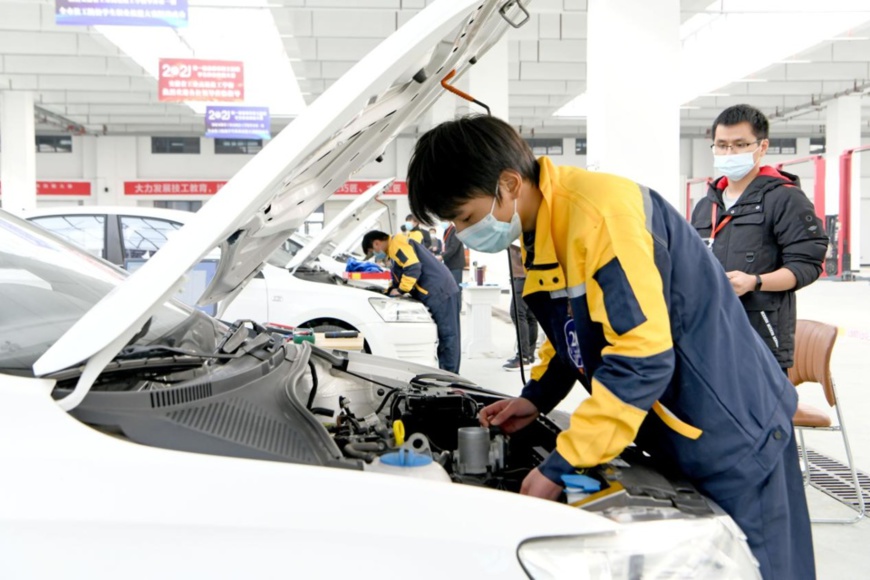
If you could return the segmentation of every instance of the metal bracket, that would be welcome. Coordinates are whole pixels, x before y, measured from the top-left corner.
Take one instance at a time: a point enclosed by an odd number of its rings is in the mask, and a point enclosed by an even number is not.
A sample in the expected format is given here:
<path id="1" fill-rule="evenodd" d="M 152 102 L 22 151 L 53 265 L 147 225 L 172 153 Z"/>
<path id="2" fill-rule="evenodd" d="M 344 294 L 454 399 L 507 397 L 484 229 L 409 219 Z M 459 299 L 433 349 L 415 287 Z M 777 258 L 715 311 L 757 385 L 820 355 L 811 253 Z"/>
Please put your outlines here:
<path id="1" fill-rule="evenodd" d="M 504 20 L 511 26 L 516 29 L 520 28 L 530 20 L 530 14 L 520 0 L 509 0 L 499 8 L 499 13 Z M 508 17 L 506 11 L 516 5 L 525 17 L 520 22 L 515 22 Z"/>

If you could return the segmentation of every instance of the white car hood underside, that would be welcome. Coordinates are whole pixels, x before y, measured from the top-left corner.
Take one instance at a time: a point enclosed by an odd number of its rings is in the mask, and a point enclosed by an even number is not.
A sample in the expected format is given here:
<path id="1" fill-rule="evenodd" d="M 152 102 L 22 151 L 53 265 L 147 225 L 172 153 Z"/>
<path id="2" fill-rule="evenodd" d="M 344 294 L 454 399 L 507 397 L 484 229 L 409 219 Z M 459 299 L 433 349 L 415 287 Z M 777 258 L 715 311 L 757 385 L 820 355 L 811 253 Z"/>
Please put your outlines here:
<path id="1" fill-rule="evenodd" d="M 74 324 L 34 365 L 35 375 L 41 376 L 85 362 L 86 366 L 76 391 L 59 403 L 68 410 L 78 404 L 104 367 L 142 327 L 156 308 L 174 295 L 185 274 L 215 247 L 220 247 L 222 257 L 216 277 L 200 299 L 202 304 L 231 299 L 260 269 L 265 259 L 318 207 L 355 172 L 381 154 L 387 144 L 445 93 L 440 81 L 453 70 L 461 77 L 511 26 L 502 12 L 514 22 L 523 21 L 525 9 L 504 0 L 440 0 L 428 6 L 384 41 L 346 73 L 254 157 L 155 255 Z"/>

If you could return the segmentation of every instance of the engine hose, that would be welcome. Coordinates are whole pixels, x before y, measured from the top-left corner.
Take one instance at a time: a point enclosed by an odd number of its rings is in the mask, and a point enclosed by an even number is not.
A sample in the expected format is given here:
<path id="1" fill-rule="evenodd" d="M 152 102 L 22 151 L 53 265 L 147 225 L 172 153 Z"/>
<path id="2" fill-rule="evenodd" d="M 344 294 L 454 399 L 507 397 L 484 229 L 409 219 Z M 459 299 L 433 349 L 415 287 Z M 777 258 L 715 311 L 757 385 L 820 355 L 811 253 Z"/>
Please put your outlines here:
<path id="1" fill-rule="evenodd" d="M 315 366 L 309 358 L 308 365 L 311 373 L 313 386 L 311 390 L 309 396 L 306 407 L 311 411 L 315 399 L 318 387 L 318 378 Z"/>
<path id="2" fill-rule="evenodd" d="M 362 459 L 369 463 L 375 460 L 379 456 L 379 452 L 386 451 L 386 444 L 382 442 L 353 442 L 345 444 L 344 453 L 351 457 Z"/>

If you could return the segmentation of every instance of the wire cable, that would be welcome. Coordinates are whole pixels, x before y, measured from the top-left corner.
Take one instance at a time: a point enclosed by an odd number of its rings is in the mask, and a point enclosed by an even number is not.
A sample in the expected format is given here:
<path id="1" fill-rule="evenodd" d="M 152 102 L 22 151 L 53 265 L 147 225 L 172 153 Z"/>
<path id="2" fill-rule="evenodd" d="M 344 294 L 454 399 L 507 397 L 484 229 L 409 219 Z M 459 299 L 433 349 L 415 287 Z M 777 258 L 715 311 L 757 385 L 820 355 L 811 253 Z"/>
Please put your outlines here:
<path id="1" fill-rule="evenodd" d="M 517 301 L 516 291 L 514 285 L 513 264 L 510 247 L 507 250 L 509 266 L 510 282 L 514 320 L 519 356 L 519 363 L 520 375 L 523 389 L 526 384 L 526 379 L 524 366 L 525 360 L 521 338 L 519 314 L 519 309 Z"/>

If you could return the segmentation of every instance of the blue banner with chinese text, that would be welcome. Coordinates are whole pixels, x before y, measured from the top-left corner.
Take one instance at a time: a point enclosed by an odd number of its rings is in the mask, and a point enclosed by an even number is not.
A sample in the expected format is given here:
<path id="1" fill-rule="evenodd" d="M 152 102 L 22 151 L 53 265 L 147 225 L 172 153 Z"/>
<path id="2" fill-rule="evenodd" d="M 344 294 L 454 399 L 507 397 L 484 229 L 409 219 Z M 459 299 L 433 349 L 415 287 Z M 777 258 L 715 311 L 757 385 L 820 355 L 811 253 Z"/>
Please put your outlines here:
<path id="1" fill-rule="evenodd" d="M 186 27 L 188 23 L 188 0 L 56 0 L 55 13 L 55 22 L 59 25 L 77 25 L 82 26 L 99 25 L 145 26 L 178 28 Z"/>

